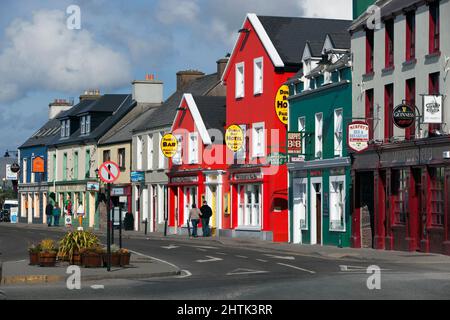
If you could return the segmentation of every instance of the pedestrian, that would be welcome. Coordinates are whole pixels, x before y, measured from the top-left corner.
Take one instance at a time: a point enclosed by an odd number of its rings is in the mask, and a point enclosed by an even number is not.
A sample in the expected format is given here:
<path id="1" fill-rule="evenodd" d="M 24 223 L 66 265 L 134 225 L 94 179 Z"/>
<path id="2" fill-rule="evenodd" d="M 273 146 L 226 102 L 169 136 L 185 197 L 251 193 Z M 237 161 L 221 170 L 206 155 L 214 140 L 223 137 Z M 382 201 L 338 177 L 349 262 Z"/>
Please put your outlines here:
<path id="1" fill-rule="evenodd" d="M 56 202 L 54 207 L 53 210 L 54 226 L 59 226 L 60 223 L 59 222 L 61 214 L 61 210 L 58 203 Z"/>
<path id="2" fill-rule="evenodd" d="M 82 228 L 83 223 L 83 219 L 85 215 L 84 207 L 82 201 L 79 201 L 79 205 L 77 210 L 77 214 L 79 225 L 78 230 L 81 231 L 83 230 L 83 226 Z"/>
<path id="3" fill-rule="evenodd" d="M 48 202 L 48 203 L 45 210 L 47 221 L 48 227 L 50 227 L 52 226 L 53 210 L 54 209 L 53 206 L 51 202 Z"/>
<path id="4" fill-rule="evenodd" d="M 189 219 L 191 222 L 193 227 L 192 236 L 192 237 L 196 238 L 198 237 L 197 232 L 197 227 L 200 219 L 201 213 L 201 212 L 197 207 L 195 203 L 192 206 L 192 208 L 189 213 Z"/>
<path id="5" fill-rule="evenodd" d="M 211 219 L 213 213 L 211 207 L 210 208 L 206 200 L 203 203 L 203 205 L 200 210 L 202 214 L 201 215 L 202 223 L 203 237 L 210 237 L 211 235 L 211 231 L 209 225 L 210 221 L 210 217 Z"/>

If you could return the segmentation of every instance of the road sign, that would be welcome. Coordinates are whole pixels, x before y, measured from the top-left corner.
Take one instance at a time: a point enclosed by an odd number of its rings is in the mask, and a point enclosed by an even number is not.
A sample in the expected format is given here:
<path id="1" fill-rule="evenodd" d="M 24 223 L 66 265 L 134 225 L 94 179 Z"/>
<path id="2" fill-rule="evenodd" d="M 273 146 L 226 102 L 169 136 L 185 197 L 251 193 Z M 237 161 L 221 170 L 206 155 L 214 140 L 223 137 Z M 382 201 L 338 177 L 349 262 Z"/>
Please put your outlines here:
<path id="1" fill-rule="evenodd" d="M 112 183 L 116 181 L 119 178 L 120 174 L 120 170 L 119 166 L 115 163 L 111 161 L 109 161 L 102 164 L 99 169 L 99 177 L 103 182 L 108 183 Z"/>

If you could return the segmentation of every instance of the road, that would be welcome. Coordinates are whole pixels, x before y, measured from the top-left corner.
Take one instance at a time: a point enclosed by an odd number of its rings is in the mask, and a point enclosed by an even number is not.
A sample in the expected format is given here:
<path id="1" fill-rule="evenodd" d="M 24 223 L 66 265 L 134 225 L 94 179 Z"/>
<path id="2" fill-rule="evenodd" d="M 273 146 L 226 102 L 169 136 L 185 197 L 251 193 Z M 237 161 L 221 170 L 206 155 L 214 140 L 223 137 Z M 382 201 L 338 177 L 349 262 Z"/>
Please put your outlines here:
<path id="1" fill-rule="evenodd" d="M 182 276 L 162 279 L 138 280 L 119 280 L 83 283 L 81 290 L 71 291 L 61 284 L 25 286 L 0 287 L 7 299 L 140 299 L 175 300 L 281 300 L 328 299 L 450 299 L 450 263 L 433 263 L 413 264 L 406 261 L 396 262 L 354 260 L 350 258 L 334 259 L 304 255 L 294 252 L 278 252 L 268 248 L 250 248 L 239 246 L 225 246 L 219 243 L 185 239 L 185 241 L 164 240 L 126 239 L 123 245 L 141 254 L 173 263 L 184 271 Z M 29 243 L 36 242 L 46 237 L 57 239 L 60 235 L 48 231 L 5 228 L 0 227 L 0 256 L 3 261 L 13 261 L 27 258 L 26 248 Z M 367 274 L 367 267 L 377 265 L 381 270 L 381 290 L 369 290 L 367 286 L 368 278 L 373 274 Z M 102 289 L 92 289 L 91 285 L 102 285 Z"/>

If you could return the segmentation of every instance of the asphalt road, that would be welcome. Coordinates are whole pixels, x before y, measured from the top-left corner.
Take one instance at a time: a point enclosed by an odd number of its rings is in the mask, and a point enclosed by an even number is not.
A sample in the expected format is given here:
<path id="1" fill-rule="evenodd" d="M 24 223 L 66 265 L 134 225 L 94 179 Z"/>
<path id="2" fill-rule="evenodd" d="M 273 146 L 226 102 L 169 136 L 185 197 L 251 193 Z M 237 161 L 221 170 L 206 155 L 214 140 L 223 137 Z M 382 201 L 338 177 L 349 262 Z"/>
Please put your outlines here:
<path id="1" fill-rule="evenodd" d="M 7 299 L 144 299 L 171 300 L 280 300 L 331 299 L 450 299 L 450 264 L 427 264 L 413 265 L 406 260 L 401 263 L 389 263 L 374 260 L 366 261 L 347 259 L 333 259 L 308 256 L 295 253 L 277 252 L 268 248 L 255 249 L 238 246 L 224 246 L 220 244 L 195 240 L 178 241 L 168 240 L 140 240 L 130 239 L 124 241 L 124 246 L 144 255 L 163 260 L 174 264 L 184 271 L 182 276 L 170 278 L 132 281 L 128 280 L 120 280 L 84 283 L 81 290 L 70 291 L 63 285 L 44 285 L 5 287 L 1 288 Z M 28 243 L 37 241 L 45 237 L 58 239 L 59 235 L 51 232 L 0 227 L 0 242 L 1 260 L 8 261 L 27 259 L 26 248 Z M 367 274 L 367 268 L 372 265 L 381 267 L 381 290 L 369 290 L 366 283 L 371 274 Z M 103 289 L 92 289 L 91 285 L 102 285 Z"/>

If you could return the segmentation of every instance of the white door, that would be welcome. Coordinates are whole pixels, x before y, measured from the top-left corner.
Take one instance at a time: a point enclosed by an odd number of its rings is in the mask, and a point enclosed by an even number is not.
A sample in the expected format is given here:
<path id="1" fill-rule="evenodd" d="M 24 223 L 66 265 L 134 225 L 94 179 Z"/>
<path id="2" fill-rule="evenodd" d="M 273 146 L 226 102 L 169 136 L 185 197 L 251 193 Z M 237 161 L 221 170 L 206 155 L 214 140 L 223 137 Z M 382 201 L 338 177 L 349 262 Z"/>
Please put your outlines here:
<path id="1" fill-rule="evenodd" d="M 310 216 L 310 221 L 311 221 L 310 225 L 311 245 L 320 244 L 322 243 L 321 238 L 322 240 L 322 230 L 321 232 L 322 226 L 322 178 L 311 178 L 310 195 L 310 201 L 311 205 Z"/>
<path id="2" fill-rule="evenodd" d="M 143 190 L 142 188 L 142 212 L 143 220 L 144 222 L 147 218 L 148 223 L 150 223 L 149 210 L 149 190 L 148 188 L 144 188 Z"/>
<path id="3" fill-rule="evenodd" d="M 302 229 L 306 224 L 306 215 L 307 211 L 306 208 L 307 202 L 306 204 L 307 195 L 306 191 L 307 187 L 306 179 L 294 179 L 293 184 L 293 243 L 298 244 L 302 244 Z"/>

